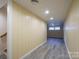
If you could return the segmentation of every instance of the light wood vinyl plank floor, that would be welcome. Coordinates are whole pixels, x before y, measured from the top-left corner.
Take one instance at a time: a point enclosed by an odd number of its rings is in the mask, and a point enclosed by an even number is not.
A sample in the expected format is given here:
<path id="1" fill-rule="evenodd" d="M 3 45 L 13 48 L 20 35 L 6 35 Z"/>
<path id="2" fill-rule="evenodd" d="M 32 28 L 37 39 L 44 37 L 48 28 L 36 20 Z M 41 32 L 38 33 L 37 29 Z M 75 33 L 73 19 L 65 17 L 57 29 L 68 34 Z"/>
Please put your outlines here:
<path id="1" fill-rule="evenodd" d="M 47 43 L 46 43 L 35 51 L 23 59 L 70 59 L 68 53 L 63 39 L 58 39 L 52 38 L 48 38 L 48 39 Z"/>

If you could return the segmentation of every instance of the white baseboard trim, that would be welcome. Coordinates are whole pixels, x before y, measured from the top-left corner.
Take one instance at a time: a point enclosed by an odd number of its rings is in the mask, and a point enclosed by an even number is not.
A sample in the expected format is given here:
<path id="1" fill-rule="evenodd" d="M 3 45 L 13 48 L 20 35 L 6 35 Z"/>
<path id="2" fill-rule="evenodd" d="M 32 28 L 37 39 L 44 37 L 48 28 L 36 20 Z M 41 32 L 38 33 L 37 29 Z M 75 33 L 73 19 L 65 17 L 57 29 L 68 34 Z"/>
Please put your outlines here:
<path id="1" fill-rule="evenodd" d="M 66 48 L 69 55 L 70 59 L 72 59 L 68 46 L 67 42 L 68 36 L 67 38 L 67 33 L 64 27 L 64 39 Z"/>
<path id="2" fill-rule="evenodd" d="M 47 42 L 45 41 L 33 49 L 29 52 L 25 54 L 25 55 L 20 58 L 21 59 L 23 59 L 29 55 L 34 51 L 36 50 L 44 44 Z"/>

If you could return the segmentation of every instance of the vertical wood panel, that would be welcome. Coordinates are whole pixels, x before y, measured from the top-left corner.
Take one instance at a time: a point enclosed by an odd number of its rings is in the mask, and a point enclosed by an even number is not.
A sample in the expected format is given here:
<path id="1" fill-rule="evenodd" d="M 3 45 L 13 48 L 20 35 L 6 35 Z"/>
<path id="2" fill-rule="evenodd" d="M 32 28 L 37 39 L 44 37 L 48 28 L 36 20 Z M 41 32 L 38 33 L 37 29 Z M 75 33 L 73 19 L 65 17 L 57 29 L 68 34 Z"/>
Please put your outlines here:
<path id="1" fill-rule="evenodd" d="M 14 2 L 13 9 L 13 59 L 18 59 L 31 50 L 46 40 L 47 35 L 46 31 L 47 33 L 47 28 L 45 27 L 47 27 L 45 22 L 41 21 L 42 20 L 38 18 L 26 10 L 15 3 Z"/>

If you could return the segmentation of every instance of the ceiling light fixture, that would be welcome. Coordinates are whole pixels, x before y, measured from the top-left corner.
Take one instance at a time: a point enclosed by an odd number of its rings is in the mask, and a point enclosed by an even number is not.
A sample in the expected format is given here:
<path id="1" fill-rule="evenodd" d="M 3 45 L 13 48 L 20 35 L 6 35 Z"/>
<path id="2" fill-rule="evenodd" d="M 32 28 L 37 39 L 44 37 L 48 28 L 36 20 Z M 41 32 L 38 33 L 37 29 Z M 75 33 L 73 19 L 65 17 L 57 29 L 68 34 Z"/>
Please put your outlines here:
<path id="1" fill-rule="evenodd" d="M 32 4 L 34 7 L 38 5 L 39 1 L 37 0 L 31 0 Z"/>
<path id="2" fill-rule="evenodd" d="M 50 20 L 53 20 L 55 18 L 51 17 Z"/>
<path id="3" fill-rule="evenodd" d="M 31 0 L 32 2 L 39 3 L 39 1 L 37 0 Z"/>
<path id="4" fill-rule="evenodd" d="M 47 10 L 46 9 L 45 14 L 49 14 L 50 12 L 51 11 Z"/>

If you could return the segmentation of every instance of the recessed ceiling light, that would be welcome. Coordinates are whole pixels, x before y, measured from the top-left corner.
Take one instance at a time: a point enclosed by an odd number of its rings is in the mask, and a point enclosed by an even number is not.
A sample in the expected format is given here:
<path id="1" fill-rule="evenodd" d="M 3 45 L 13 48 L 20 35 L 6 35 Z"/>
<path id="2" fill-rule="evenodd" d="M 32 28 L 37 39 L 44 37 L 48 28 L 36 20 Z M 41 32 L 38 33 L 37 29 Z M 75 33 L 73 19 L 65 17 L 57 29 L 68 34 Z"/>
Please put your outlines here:
<path id="1" fill-rule="evenodd" d="M 46 9 L 45 14 L 49 14 L 50 12 L 51 11 L 47 10 Z"/>
<path id="2" fill-rule="evenodd" d="M 51 17 L 50 20 L 53 20 L 55 18 Z"/>

